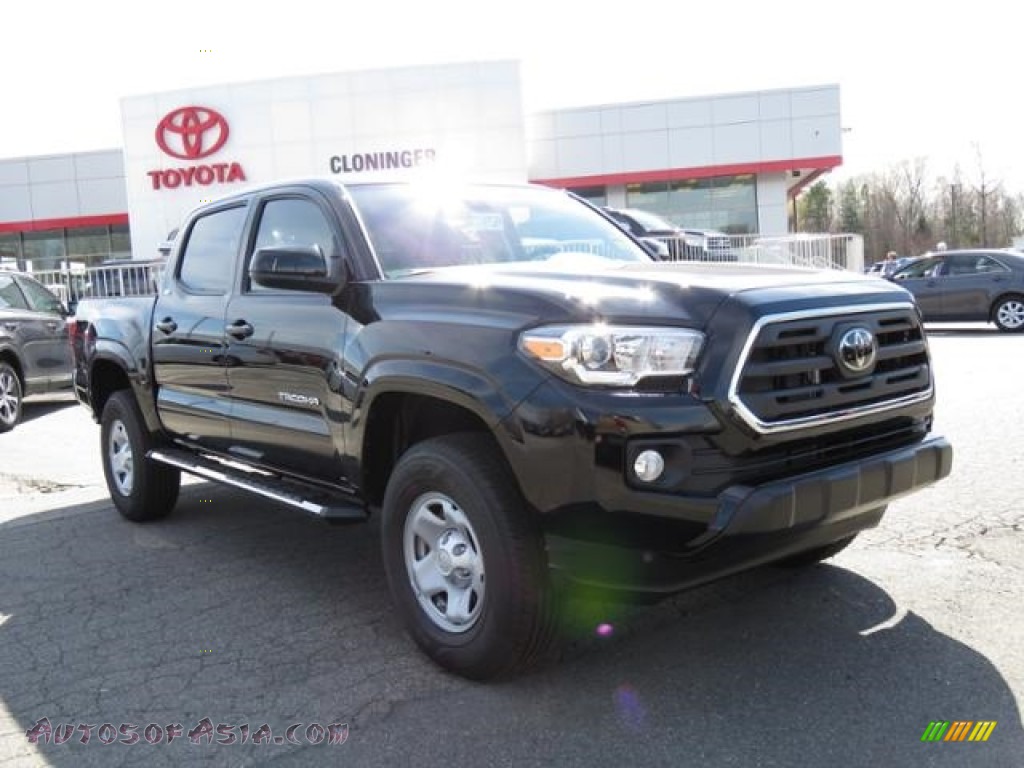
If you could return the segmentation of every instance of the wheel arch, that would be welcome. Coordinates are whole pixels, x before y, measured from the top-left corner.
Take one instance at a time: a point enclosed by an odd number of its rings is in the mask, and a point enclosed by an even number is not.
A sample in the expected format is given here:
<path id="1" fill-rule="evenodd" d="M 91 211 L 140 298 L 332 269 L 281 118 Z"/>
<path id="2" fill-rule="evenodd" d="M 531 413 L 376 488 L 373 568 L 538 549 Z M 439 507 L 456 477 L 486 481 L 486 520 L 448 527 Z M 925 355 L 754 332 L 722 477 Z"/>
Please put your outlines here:
<path id="1" fill-rule="evenodd" d="M 378 393 L 369 405 L 360 451 L 361 486 L 370 505 L 377 506 L 382 502 L 387 483 L 400 457 L 413 446 L 431 438 L 460 433 L 471 433 L 483 435 L 493 444 L 508 464 L 508 458 L 496 436 L 497 421 L 492 421 L 477 407 L 464 397 L 445 397 L 397 388 Z"/>
<path id="2" fill-rule="evenodd" d="M 18 378 L 23 392 L 25 388 L 24 368 L 20 358 L 14 348 L 9 346 L 4 346 L 0 348 L 0 362 L 6 362 L 13 368 Z"/>

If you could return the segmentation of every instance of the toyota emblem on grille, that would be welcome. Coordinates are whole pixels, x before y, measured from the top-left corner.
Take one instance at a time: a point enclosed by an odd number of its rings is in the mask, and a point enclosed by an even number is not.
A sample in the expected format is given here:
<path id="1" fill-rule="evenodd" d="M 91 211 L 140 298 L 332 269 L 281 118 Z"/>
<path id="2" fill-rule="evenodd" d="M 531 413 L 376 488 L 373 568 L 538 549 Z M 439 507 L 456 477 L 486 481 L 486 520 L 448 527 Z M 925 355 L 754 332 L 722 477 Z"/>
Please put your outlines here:
<path id="1" fill-rule="evenodd" d="M 868 373 L 874 365 L 877 355 L 877 342 L 871 331 L 863 327 L 856 327 L 846 331 L 840 339 L 837 348 L 837 362 L 841 368 L 852 375 L 862 375 Z"/>

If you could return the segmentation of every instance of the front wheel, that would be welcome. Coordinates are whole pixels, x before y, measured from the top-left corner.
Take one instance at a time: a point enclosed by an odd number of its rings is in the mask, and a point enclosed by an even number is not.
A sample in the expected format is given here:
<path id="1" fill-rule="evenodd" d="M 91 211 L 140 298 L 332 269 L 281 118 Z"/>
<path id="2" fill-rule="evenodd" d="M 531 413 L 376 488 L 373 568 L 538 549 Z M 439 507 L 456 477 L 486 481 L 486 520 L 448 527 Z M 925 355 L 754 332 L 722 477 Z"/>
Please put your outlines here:
<path id="1" fill-rule="evenodd" d="M 131 393 L 123 390 L 114 393 L 104 405 L 101 420 L 101 445 L 104 474 L 112 501 L 122 515 L 129 520 L 140 522 L 163 518 L 173 509 L 178 496 L 180 485 L 180 470 L 155 463 L 145 456 L 154 446 Z"/>
<path id="2" fill-rule="evenodd" d="M 1024 330 L 1024 298 L 1017 296 L 1010 296 L 1000 300 L 993 309 L 993 320 L 1000 331 L 1009 332 L 1019 332 Z"/>
<path id="3" fill-rule="evenodd" d="M 22 412 L 22 389 L 20 379 L 12 366 L 4 362 L 0 362 L 0 433 L 12 430 L 20 420 Z"/>
<path id="4" fill-rule="evenodd" d="M 556 625 L 554 602 L 548 577 L 542 535 L 500 453 L 486 435 L 460 434 L 430 439 L 414 446 L 401 457 L 388 483 L 383 504 L 382 539 L 384 565 L 392 597 L 409 632 L 422 650 L 440 666 L 471 679 L 488 679 L 509 674 L 537 662 L 553 639 Z"/>

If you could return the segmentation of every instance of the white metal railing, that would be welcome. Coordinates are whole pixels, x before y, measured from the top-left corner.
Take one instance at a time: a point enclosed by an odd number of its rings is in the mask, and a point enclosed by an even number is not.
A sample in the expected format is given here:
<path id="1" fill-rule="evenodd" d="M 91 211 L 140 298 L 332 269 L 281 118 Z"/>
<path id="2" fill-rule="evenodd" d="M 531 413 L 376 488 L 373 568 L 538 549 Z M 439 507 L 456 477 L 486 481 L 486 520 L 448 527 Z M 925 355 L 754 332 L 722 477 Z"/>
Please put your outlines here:
<path id="1" fill-rule="evenodd" d="M 658 237 L 668 248 L 668 261 L 736 261 L 752 263 L 793 265 L 817 268 L 862 271 L 864 265 L 863 236 L 852 234 L 815 234 L 804 233 L 774 236 L 755 235 L 695 235 Z"/>
<path id="2" fill-rule="evenodd" d="M 847 270 L 862 273 L 864 266 L 864 244 L 862 235 L 850 234 L 790 234 L 777 236 L 750 235 L 746 236 L 732 236 L 733 248 L 739 261 L 767 264 L 782 264 L 817 268 Z"/>
<path id="3" fill-rule="evenodd" d="M 68 305 L 72 306 L 82 298 L 155 295 L 162 276 L 163 262 L 141 262 L 89 267 L 76 265 L 70 268 L 58 270 L 36 271 L 29 273 L 45 285 Z"/>

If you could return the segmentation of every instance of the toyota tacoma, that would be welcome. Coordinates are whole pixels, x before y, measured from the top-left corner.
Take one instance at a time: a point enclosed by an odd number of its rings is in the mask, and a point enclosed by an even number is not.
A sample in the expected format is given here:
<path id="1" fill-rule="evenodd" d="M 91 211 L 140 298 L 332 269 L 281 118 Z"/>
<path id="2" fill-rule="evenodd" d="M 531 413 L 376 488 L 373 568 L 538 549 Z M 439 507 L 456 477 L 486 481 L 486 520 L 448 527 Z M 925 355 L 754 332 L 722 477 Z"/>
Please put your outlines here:
<path id="1" fill-rule="evenodd" d="M 334 522 L 363 521 L 379 515 L 383 563 L 394 604 L 417 645 L 441 666 L 475 680 L 507 675 L 539 659 L 556 632 L 561 596 L 575 587 L 631 598 L 656 598 L 765 563 L 810 564 L 829 557 L 879 521 L 890 502 L 936 482 L 951 472 L 952 447 L 931 431 L 935 389 L 927 340 L 911 296 L 899 286 L 855 274 L 733 264 L 662 264 L 599 210 L 563 191 L 531 186 L 461 186 L 430 182 L 342 184 L 326 179 L 256 188 L 198 208 L 182 224 L 156 297 L 83 300 L 72 327 L 76 395 L 100 423 L 102 462 L 113 503 L 132 522 L 160 519 L 175 507 L 181 471 L 233 486 Z"/>

